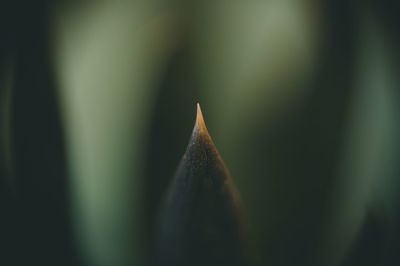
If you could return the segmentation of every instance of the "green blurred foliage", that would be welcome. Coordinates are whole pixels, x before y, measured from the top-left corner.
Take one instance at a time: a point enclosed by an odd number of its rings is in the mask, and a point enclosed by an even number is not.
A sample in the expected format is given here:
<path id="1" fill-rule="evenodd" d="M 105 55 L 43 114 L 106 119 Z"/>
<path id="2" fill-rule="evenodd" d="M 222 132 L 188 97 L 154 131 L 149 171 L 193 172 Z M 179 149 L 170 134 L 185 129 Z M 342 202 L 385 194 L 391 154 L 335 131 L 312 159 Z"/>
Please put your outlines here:
<path id="1" fill-rule="evenodd" d="M 399 21 L 395 1 L 296 0 L 232 1 L 16 1 L 4 0 L 0 5 L 0 158 L 1 257 L 5 265 L 37 265 L 148 265 L 154 238 L 153 227 L 160 201 L 185 149 L 195 116 L 195 102 L 201 102 L 208 127 L 241 192 L 248 217 L 253 265 L 367 265 L 397 265 L 400 225 L 399 136 Z"/>

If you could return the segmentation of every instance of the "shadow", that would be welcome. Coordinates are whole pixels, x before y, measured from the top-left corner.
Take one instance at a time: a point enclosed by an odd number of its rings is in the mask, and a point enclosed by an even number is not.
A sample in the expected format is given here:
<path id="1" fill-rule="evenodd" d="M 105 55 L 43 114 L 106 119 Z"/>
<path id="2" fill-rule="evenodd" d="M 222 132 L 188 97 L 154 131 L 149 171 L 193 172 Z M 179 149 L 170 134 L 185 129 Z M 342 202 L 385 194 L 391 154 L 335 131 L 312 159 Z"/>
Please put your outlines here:
<path id="1" fill-rule="evenodd" d="M 69 196 L 69 184 L 65 153 L 65 145 L 62 125 L 56 91 L 57 87 L 54 77 L 54 69 L 51 54 L 52 50 L 49 29 L 51 25 L 49 18 L 50 1 L 24 1 L 24 5 L 18 7 L 18 20 L 16 42 L 15 74 L 12 88 L 11 129 L 12 158 L 18 214 L 15 218 L 14 225 L 18 241 L 17 253 L 15 265 L 78 265 L 78 259 L 72 235 Z"/>

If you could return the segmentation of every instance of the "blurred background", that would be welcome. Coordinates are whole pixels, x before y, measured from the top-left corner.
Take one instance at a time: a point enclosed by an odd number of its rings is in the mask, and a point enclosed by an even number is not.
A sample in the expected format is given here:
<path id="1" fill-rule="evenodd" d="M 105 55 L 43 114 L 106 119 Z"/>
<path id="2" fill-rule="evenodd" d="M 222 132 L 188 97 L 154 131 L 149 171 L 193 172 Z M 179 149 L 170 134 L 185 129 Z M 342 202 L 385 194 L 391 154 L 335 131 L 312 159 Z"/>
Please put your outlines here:
<path id="1" fill-rule="evenodd" d="M 232 174 L 245 206 L 249 231 L 249 265 L 304 266 L 400 265 L 400 112 L 400 38 L 397 1 L 297 0 L 196 1 L 126 0 L 24 1 L 2 0 L 0 8 L 0 265 L 54 265 L 111 266 L 150 265 L 157 209 L 187 145 L 195 119 L 196 103 L 200 102 L 210 134 Z"/>

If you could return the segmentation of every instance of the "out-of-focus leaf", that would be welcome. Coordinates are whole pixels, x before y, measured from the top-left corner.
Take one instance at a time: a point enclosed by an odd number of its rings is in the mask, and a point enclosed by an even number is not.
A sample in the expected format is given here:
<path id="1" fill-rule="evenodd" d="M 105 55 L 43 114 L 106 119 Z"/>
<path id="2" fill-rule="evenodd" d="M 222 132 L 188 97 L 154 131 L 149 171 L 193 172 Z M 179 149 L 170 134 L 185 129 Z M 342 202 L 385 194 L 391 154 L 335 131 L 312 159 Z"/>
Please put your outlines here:
<path id="1" fill-rule="evenodd" d="M 154 101 L 155 89 L 168 54 L 173 44 L 173 15 L 163 8 L 162 1 L 105 1 L 101 3 L 88 3 L 84 1 L 68 6 L 60 6 L 56 12 L 56 18 L 54 23 L 56 68 L 62 102 L 72 179 L 72 191 L 75 225 L 85 260 L 90 264 L 105 266 L 143 265 L 146 252 L 146 235 L 143 231 L 143 208 L 145 204 L 143 195 L 145 144 L 150 123 L 151 107 Z"/>
<path id="2" fill-rule="evenodd" d="M 311 1 L 277 1 L 229 3 L 222 1 L 215 5 L 205 7 L 207 12 L 201 13 L 198 25 L 199 34 L 197 47 L 201 78 L 200 90 L 204 107 L 210 105 L 211 114 L 210 127 L 216 129 L 215 139 L 221 143 L 221 152 L 237 177 L 239 188 L 242 192 L 245 205 L 249 207 L 250 223 L 255 252 L 255 264 L 260 265 L 325 265 L 323 261 L 329 265 L 337 263 L 336 256 L 328 252 L 321 258 L 326 240 L 320 237 L 325 230 L 334 230 L 335 226 L 329 223 L 333 215 L 331 203 L 336 197 L 337 170 L 343 145 L 346 122 L 352 95 L 356 40 L 356 26 L 355 5 L 346 1 L 324 1 L 318 4 Z"/>

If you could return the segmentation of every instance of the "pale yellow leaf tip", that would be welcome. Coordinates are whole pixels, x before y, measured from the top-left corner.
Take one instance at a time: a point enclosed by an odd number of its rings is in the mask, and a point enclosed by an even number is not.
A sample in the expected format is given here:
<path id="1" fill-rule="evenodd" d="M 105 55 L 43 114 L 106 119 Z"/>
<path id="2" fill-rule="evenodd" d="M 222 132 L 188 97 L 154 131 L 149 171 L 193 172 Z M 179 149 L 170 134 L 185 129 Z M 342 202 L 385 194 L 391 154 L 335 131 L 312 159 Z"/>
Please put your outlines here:
<path id="1" fill-rule="evenodd" d="M 198 127 L 199 130 L 205 133 L 209 133 L 208 132 L 204 119 L 201 109 L 200 105 L 201 104 L 197 103 L 197 112 L 196 123 Z"/>

